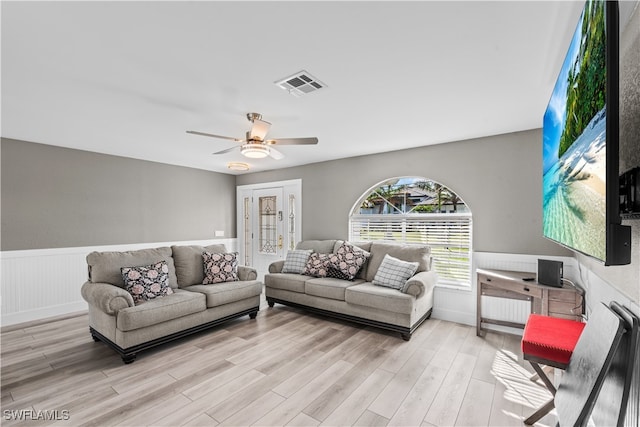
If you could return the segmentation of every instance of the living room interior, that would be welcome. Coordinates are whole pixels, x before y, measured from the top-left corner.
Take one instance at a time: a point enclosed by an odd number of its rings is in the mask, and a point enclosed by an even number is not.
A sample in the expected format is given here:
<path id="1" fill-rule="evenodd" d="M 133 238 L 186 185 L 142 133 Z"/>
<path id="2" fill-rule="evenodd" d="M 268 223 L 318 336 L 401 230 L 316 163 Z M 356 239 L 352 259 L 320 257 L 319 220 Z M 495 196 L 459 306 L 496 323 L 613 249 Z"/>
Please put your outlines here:
<path id="1" fill-rule="evenodd" d="M 640 224 L 637 219 L 622 219 L 631 229 L 631 263 L 612 267 L 542 237 L 542 117 L 584 2 L 2 2 L 1 262 L 2 408 L 71 411 L 57 422 L 132 425 L 298 424 L 467 425 L 519 425 L 548 396 L 540 384 L 519 383 L 514 374 L 526 377 L 531 367 L 519 358 L 515 364 L 504 356 L 518 353 L 522 331 L 494 325 L 485 337 L 476 337 L 478 292 L 477 268 L 535 272 L 540 258 L 564 262 L 564 276 L 584 289 L 584 313 L 587 319 L 600 303 L 618 302 L 640 317 Z M 413 176 L 440 183 L 455 192 L 470 210 L 473 225 L 467 284 L 435 284 L 432 313 L 407 344 L 391 333 L 303 312 L 283 305 L 268 307 L 263 297 L 256 320 L 240 319 L 141 354 L 135 363 L 124 366 L 115 352 L 91 338 L 81 287 L 87 280 L 87 254 L 96 251 L 129 251 L 162 246 L 222 244 L 255 267 L 262 282 L 269 267 L 246 253 L 242 202 L 246 194 L 276 187 L 295 186 L 297 229 L 286 235 L 280 259 L 301 240 L 350 239 L 350 219 L 363 198 L 385 181 Z M 620 173 L 640 166 L 640 1 L 620 1 Z M 336 362 L 321 377 L 305 379 L 318 387 L 315 393 L 290 378 L 271 388 L 260 382 L 276 370 L 264 356 L 280 344 L 302 353 L 304 338 L 317 328 L 323 350 L 330 353 L 331 335 L 347 338 L 359 349 Z M 182 362 L 203 352 L 225 361 L 206 359 L 213 372 L 235 364 L 241 383 L 259 383 L 253 399 L 238 407 L 209 395 L 242 391 L 211 386 L 220 378 L 209 372 L 209 382 L 195 383 L 199 371 Z M 478 380 L 481 387 L 457 390 L 454 384 L 433 391 L 421 373 L 430 366 L 429 342 L 435 343 L 436 364 L 453 351 L 463 355 L 453 365 L 478 364 L 463 382 Z M 270 124 L 268 138 L 318 138 L 317 144 L 270 146 L 278 154 L 255 159 L 242 155 L 238 143 L 253 126 L 251 112 Z M 35 390 L 71 371 L 73 375 L 59 387 L 89 390 L 89 383 L 113 377 L 115 396 L 102 389 L 84 403 L 52 399 Z M 156 395 L 138 401 L 147 419 L 134 413 L 123 399 L 135 399 L 137 366 L 149 369 L 144 390 L 171 390 L 174 413 L 162 413 L 167 399 Z M 349 374 L 349 368 L 372 351 L 383 363 L 371 376 Z M 320 87 L 305 93 L 281 84 L 301 72 L 316 79 Z M 429 395 L 395 403 L 393 387 L 410 368 L 419 369 L 397 395 Z M 627 423 L 638 422 L 640 387 L 631 390 Z M 350 389 L 349 399 L 328 404 L 328 395 L 339 388 Z M 507 311 L 525 321 L 529 306 L 515 303 Z M 152 367 L 154 360 L 172 364 L 168 375 Z M 502 315 L 504 301 L 482 308 Z M 533 395 L 528 405 L 512 397 L 519 392 Z M 535 425 L 555 425 L 554 412 Z M 380 393 L 357 395 L 359 384 Z M 330 383 L 344 375 L 361 383 Z M 487 382 L 495 400 L 482 399 Z M 447 385 L 446 370 L 432 376 Z M 241 370 L 247 360 L 262 369 Z M 508 371 L 509 386 L 495 378 Z M 446 393 L 459 407 L 447 408 Z M 172 385 L 175 379 L 189 384 L 183 389 Z M 640 369 L 640 357 L 628 362 Z M 232 170 L 233 162 L 247 170 Z M 367 407 L 355 405 L 367 397 Z M 30 344 L 41 338 L 42 348 Z"/>

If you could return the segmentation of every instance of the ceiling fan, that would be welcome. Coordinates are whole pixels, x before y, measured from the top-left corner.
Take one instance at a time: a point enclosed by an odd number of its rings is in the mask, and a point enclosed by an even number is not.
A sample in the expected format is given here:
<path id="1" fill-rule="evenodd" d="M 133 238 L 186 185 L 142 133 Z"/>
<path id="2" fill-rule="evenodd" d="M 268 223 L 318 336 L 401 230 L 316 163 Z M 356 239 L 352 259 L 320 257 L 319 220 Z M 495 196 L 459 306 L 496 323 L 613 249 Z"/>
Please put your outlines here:
<path id="1" fill-rule="evenodd" d="M 262 115 L 258 113 L 248 113 L 247 118 L 252 124 L 251 129 L 246 132 L 246 138 L 244 139 L 212 134 L 196 131 L 186 131 L 186 133 L 216 138 L 231 140 L 235 142 L 243 143 L 240 146 L 236 146 L 220 151 L 213 153 L 214 155 L 227 153 L 238 148 L 244 156 L 251 158 L 262 158 L 269 156 L 275 159 L 280 159 L 284 157 L 282 153 L 274 148 L 273 145 L 312 145 L 318 143 L 318 139 L 314 137 L 300 138 L 289 138 L 265 139 L 266 135 L 270 129 L 271 123 L 262 120 Z"/>

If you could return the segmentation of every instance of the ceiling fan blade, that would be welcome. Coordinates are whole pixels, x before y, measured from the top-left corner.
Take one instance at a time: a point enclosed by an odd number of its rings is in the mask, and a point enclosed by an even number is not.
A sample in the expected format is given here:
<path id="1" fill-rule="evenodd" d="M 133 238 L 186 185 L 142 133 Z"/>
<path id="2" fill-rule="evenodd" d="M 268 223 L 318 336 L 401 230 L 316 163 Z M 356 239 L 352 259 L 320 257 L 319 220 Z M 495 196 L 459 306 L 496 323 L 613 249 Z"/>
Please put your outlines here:
<path id="1" fill-rule="evenodd" d="M 196 131 L 189 131 L 191 130 L 185 132 L 192 134 L 203 136 L 211 137 L 215 138 L 231 140 L 237 142 L 242 142 L 245 140 L 231 137 L 212 134 Z"/>
<path id="2" fill-rule="evenodd" d="M 279 145 L 309 145 L 318 144 L 318 138 L 314 137 L 310 137 L 306 138 L 285 138 L 271 139 L 266 141 L 267 144 L 272 145 L 274 144 Z"/>
<path id="3" fill-rule="evenodd" d="M 239 148 L 239 146 L 235 146 L 230 148 L 216 152 L 213 153 L 213 155 L 223 154 L 234 150 L 238 148 Z"/>
<path id="4" fill-rule="evenodd" d="M 258 119 L 254 119 L 251 129 L 249 133 L 249 139 L 255 139 L 261 141 L 263 141 L 270 128 L 271 123 Z"/>
<path id="5" fill-rule="evenodd" d="M 285 157 L 284 154 L 277 150 L 272 147 L 269 147 L 269 154 L 273 159 L 278 160 L 282 159 Z"/>

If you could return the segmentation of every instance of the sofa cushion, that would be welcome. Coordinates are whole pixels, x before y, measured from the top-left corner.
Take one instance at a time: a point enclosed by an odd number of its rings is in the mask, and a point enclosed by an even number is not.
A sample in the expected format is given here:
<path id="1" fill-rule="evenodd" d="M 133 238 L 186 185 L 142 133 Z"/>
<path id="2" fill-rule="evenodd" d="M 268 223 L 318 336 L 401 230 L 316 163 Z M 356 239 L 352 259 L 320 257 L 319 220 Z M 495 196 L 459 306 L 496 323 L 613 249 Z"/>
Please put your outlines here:
<path id="1" fill-rule="evenodd" d="M 175 245 L 171 247 L 172 253 L 174 260 L 178 286 L 182 288 L 196 284 L 202 284 L 204 279 L 204 267 L 202 254 L 206 251 L 212 253 L 223 253 L 227 251 L 224 244 L 214 244 L 207 246 L 189 245 L 179 246 Z"/>
<path id="2" fill-rule="evenodd" d="M 170 295 L 174 292 L 168 283 L 168 275 L 169 269 L 165 260 L 148 266 L 128 267 L 124 267 L 121 269 L 123 280 L 125 283 L 125 288 L 132 296 L 135 306 L 149 300 L 165 296 Z"/>
<path id="3" fill-rule="evenodd" d="M 372 282 L 375 285 L 388 287 L 399 290 L 403 290 L 408 279 L 414 275 L 418 267 L 418 262 L 408 262 L 397 259 L 387 254 L 384 258 Z"/>
<path id="4" fill-rule="evenodd" d="M 332 278 L 313 278 L 305 282 L 305 294 L 326 298 L 344 301 L 345 299 L 345 289 L 356 284 L 364 282 L 361 278 L 354 281 L 350 281 Z"/>
<path id="5" fill-rule="evenodd" d="M 418 267 L 416 272 L 425 271 L 429 271 L 430 247 L 425 245 L 414 245 L 378 242 L 374 241 L 371 245 L 370 250 L 371 255 L 369 259 L 366 274 L 366 281 L 372 282 L 383 259 L 386 254 L 398 259 L 409 262 L 418 262 Z"/>
<path id="6" fill-rule="evenodd" d="M 202 254 L 204 266 L 204 279 L 202 284 L 212 284 L 224 282 L 238 281 L 238 265 L 237 252 L 229 253 L 211 253 L 206 251 Z"/>
<path id="7" fill-rule="evenodd" d="M 262 282 L 255 280 L 253 281 L 240 281 L 211 284 L 207 284 L 195 285 L 185 288 L 186 291 L 202 293 L 206 296 L 206 303 L 207 309 L 257 296 L 262 293 Z"/>
<path id="8" fill-rule="evenodd" d="M 124 288 L 124 283 L 121 271 L 123 267 L 143 266 L 158 262 L 162 260 L 166 261 L 169 271 L 168 275 L 169 281 L 169 285 L 173 288 L 177 288 L 178 285 L 171 248 L 167 247 L 161 247 L 157 248 L 144 249 L 132 251 L 116 252 L 92 252 L 88 254 L 86 258 L 89 271 L 89 279 L 93 282 L 109 283 Z"/>
<path id="9" fill-rule="evenodd" d="M 411 314 L 413 310 L 415 302 L 415 297 L 390 288 L 373 285 L 372 283 L 366 282 L 345 288 L 345 301 L 348 303 L 403 314 Z"/>
<path id="10" fill-rule="evenodd" d="M 116 323 L 119 330 L 124 331 L 129 331 L 157 324 L 177 318 L 202 311 L 206 310 L 206 299 L 203 294 L 176 289 L 173 294 L 161 298 L 157 298 L 135 306 L 122 309 L 118 311 Z"/>
<path id="11" fill-rule="evenodd" d="M 332 263 L 331 259 L 333 255 L 332 253 L 319 253 L 315 252 L 310 255 L 304 270 L 303 274 L 308 276 L 317 277 L 326 277 L 330 266 Z"/>
<path id="12" fill-rule="evenodd" d="M 275 289 L 279 289 L 301 293 L 305 293 L 305 282 L 313 277 L 311 276 L 287 273 L 269 273 L 264 276 L 264 280 L 265 286 L 270 287 Z"/>
<path id="13" fill-rule="evenodd" d="M 299 249 L 288 251 L 282 269 L 281 273 L 289 273 L 302 274 L 305 270 L 306 265 L 310 255 L 313 251 L 311 249 L 305 250 Z"/>
<path id="14" fill-rule="evenodd" d="M 330 240 L 308 240 L 302 241 L 297 244 L 296 249 L 310 249 L 314 252 L 321 253 L 333 253 L 336 243 L 336 239 Z"/>

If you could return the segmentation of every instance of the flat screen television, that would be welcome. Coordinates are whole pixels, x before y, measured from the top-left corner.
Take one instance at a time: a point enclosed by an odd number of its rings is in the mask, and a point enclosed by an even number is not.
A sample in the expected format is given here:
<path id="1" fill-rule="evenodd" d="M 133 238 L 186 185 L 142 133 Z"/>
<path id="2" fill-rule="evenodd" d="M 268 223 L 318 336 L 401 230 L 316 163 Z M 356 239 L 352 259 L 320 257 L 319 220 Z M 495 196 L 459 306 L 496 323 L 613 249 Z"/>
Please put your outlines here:
<path id="1" fill-rule="evenodd" d="M 618 2 L 614 1 L 587 0 L 578 22 L 543 118 L 543 235 L 564 246 L 602 261 L 606 265 L 630 264 L 631 251 L 631 227 L 621 225 L 619 193 L 619 50 L 618 46 L 619 32 Z"/>

